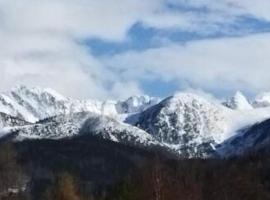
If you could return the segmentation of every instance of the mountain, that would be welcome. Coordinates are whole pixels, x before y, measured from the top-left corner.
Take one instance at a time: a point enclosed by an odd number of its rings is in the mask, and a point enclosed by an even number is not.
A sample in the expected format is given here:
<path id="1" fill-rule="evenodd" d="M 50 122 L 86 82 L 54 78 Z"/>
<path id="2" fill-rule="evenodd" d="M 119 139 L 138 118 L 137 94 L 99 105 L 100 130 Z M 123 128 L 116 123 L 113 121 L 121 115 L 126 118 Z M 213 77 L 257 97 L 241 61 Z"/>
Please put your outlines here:
<path id="1" fill-rule="evenodd" d="M 257 108 L 264 107 L 269 107 L 270 105 L 270 92 L 264 92 L 266 93 L 262 93 L 256 96 L 254 102 L 253 101 L 253 106 Z"/>
<path id="2" fill-rule="evenodd" d="M 138 128 L 118 121 L 112 118 L 102 115 L 91 113 L 82 112 L 80 113 L 74 113 L 66 115 L 61 115 L 49 118 L 38 122 L 34 124 L 26 125 L 15 127 L 10 129 L 10 133 L 14 135 L 12 140 L 20 141 L 31 138 L 32 139 L 59 139 L 70 138 L 78 136 L 90 134 L 104 139 L 113 141 L 119 143 L 126 144 L 134 146 L 149 147 L 154 146 L 165 146 L 159 142 L 146 132 Z"/>
<path id="3" fill-rule="evenodd" d="M 21 141 L 27 139 L 55 139 L 73 138 L 78 136 L 90 134 L 104 139 L 123 144 L 139 147 L 159 147 L 174 152 L 183 157 L 206 157 L 214 155 L 216 151 L 230 151 L 231 146 L 227 141 L 235 137 L 246 128 L 270 118 L 270 107 L 256 107 L 252 109 L 246 98 L 239 92 L 229 101 L 226 106 L 212 99 L 208 99 L 198 95 L 190 93 L 179 93 L 160 101 L 160 99 L 146 96 L 134 96 L 122 101 L 108 101 L 84 100 L 78 100 L 67 98 L 50 89 L 44 89 L 36 87 L 32 88 L 28 88 L 24 86 L 20 86 L 12 89 L 10 92 L 0 94 L 0 137 L 11 138 L 16 141 Z"/>
<path id="4" fill-rule="evenodd" d="M 168 146 L 182 156 L 187 157 L 205 157 L 212 156 L 218 147 L 225 141 L 234 136 L 245 127 L 248 127 L 270 118 L 270 107 L 265 108 L 247 109 L 251 106 L 247 106 L 245 110 L 242 105 L 241 109 L 230 109 L 217 102 L 217 101 L 206 99 L 198 95 L 190 93 L 179 93 L 162 101 L 158 104 L 148 109 L 140 114 L 133 117 L 131 121 L 135 119 L 135 125 L 149 133 L 161 143 Z M 243 99 L 239 94 L 237 94 L 235 100 Z"/>
<path id="5" fill-rule="evenodd" d="M 0 138 L 2 138 L 7 135 L 16 127 L 21 127 L 27 125 L 31 124 L 30 123 L 18 118 L 10 116 L 10 115 L 4 113 L 0 113 Z"/>
<path id="6" fill-rule="evenodd" d="M 153 136 L 146 132 L 138 128 L 125 123 L 120 122 L 112 118 L 104 116 L 100 116 L 96 115 L 97 116 L 92 116 L 87 119 L 80 130 L 80 134 L 88 134 L 89 132 L 105 139 L 108 139 L 115 142 L 119 142 L 125 144 L 129 144 L 135 146 L 142 146 L 146 147 L 157 146 L 165 147 L 165 145 L 157 141 Z"/>
<path id="7" fill-rule="evenodd" d="M 252 105 L 248 102 L 247 98 L 239 91 L 235 93 L 235 95 L 226 102 L 223 104 L 229 108 L 236 110 L 246 110 L 253 109 Z"/>
<path id="8" fill-rule="evenodd" d="M 68 100 L 64 97 L 58 94 L 50 89 L 43 89 L 35 87 L 36 88 L 28 88 L 24 86 L 20 86 L 14 88 L 9 92 L 0 95 L 0 111 L 15 117 L 21 118 L 27 121 L 31 122 L 35 122 L 41 119 L 60 114 L 67 112 L 68 108 L 67 104 Z"/>
<path id="9" fill-rule="evenodd" d="M 153 105 L 158 102 L 158 98 L 151 98 L 147 96 L 141 96 L 132 97 L 124 101 L 107 101 L 87 100 L 83 101 L 67 98 L 59 94 L 51 89 L 45 89 L 37 87 L 29 88 L 25 86 L 19 86 L 14 88 L 9 92 L 0 94 L 0 112 L 5 113 L 11 116 L 19 118 L 32 123 L 36 122 L 40 120 L 59 115 L 63 115 L 72 113 L 83 112 L 91 112 L 108 116 L 116 117 L 123 114 L 127 115 L 136 112 L 140 112 Z"/>
<path id="10" fill-rule="evenodd" d="M 227 140 L 223 143 L 217 147 L 217 151 L 220 156 L 224 157 L 244 155 L 244 154 L 257 152 L 260 151 L 265 151 L 270 152 L 270 119 L 265 120 L 265 121 L 257 123 L 256 124 L 238 131 L 238 134 Z"/>
<path id="11" fill-rule="evenodd" d="M 180 93 L 166 99 L 160 103 L 148 109 L 141 114 L 137 123 L 137 126 L 154 136 L 158 141 L 166 144 L 177 151 L 182 155 L 189 157 L 198 157 L 205 156 L 206 153 L 214 150 L 214 146 L 222 140 L 227 130 L 227 123 L 226 118 L 228 110 L 222 106 L 209 101 L 197 95 L 189 93 Z"/>
<path id="12" fill-rule="evenodd" d="M 121 101 L 117 102 L 116 107 L 117 112 L 120 114 L 138 113 L 143 111 L 152 106 L 155 105 L 160 102 L 160 98 L 150 97 L 146 95 L 141 95 L 143 96 L 133 96 L 124 101 Z"/>
<path id="13" fill-rule="evenodd" d="M 6 127 L 10 127 L 23 126 L 29 124 L 29 122 L 27 122 L 21 119 L 14 117 L 13 117 L 9 115 L 4 113 L 0 113 L 0 129 Z"/>

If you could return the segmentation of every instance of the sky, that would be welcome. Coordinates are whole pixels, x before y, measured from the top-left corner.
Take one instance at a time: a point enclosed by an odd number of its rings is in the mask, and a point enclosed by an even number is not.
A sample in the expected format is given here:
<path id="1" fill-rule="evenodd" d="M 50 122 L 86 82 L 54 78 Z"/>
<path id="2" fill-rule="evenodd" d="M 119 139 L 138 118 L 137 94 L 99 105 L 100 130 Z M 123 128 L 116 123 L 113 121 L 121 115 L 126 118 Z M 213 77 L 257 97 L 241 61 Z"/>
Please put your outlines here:
<path id="1" fill-rule="evenodd" d="M 50 87 L 65 95 L 76 98 L 115 99 L 123 99 L 133 95 L 147 94 L 153 96 L 165 97 L 179 91 L 191 90 L 209 93 L 222 98 L 232 94 L 239 89 L 249 96 L 253 96 L 261 92 L 270 91 L 270 0 L 149 0 L 145 1 L 133 0 L 0 0 L 0 91 L 6 91 L 16 85 Z"/>

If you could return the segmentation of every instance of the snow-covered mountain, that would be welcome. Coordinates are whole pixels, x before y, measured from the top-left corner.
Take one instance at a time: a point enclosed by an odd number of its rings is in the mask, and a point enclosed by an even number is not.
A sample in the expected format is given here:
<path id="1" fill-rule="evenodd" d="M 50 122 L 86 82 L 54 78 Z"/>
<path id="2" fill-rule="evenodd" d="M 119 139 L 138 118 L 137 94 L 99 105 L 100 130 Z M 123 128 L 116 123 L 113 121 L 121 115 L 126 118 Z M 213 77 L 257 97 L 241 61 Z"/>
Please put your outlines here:
<path id="1" fill-rule="evenodd" d="M 204 156 L 205 153 L 214 150 L 214 146 L 221 141 L 222 141 L 224 136 L 227 132 L 228 126 L 226 119 L 228 109 L 213 102 L 210 102 L 203 98 L 197 95 L 189 93 L 180 93 L 166 99 L 157 105 L 150 108 L 141 114 L 137 126 L 153 135 L 157 140 L 170 146 L 181 154 L 189 157 L 200 156 Z"/>
<path id="2" fill-rule="evenodd" d="M 116 107 L 117 112 L 120 114 L 138 113 L 143 111 L 152 106 L 155 105 L 160 102 L 160 100 L 159 98 L 151 97 L 144 95 L 140 96 L 133 96 L 124 101 L 121 101 L 117 102 Z"/>
<path id="3" fill-rule="evenodd" d="M 10 133 L 14 135 L 14 140 L 23 140 L 28 138 L 35 139 L 59 139 L 76 136 L 84 134 L 89 134 L 98 136 L 115 142 L 119 142 L 132 145 L 149 147 L 150 146 L 164 146 L 148 133 L 138 128 L 118 121 L 112 118 L 102 115 L 91 113 L 83 112 L 78 113 L 74 113 L 66 115 L 61 115 L 45 119 L 34 124 L 24 125 L 15 127 L 10 129 Z"/>
<path id="4" fill-rule="evenodd" d="M 132 97 L 124 101 L 105 101 L 87 100 L 83 101 L 67 98 L 59 94 L 51 89 L 44 89 L 37 87 L 30 88 L 23 86 L 19 86 L 14 88 L 9 92 L 0 94 L 0 112 L 5 113 L 11 116 L 23 119 L 29 122 L 34 122 L 54 116 L 80 112 L 91 112 L 112 117 L 116 117 L 123 114 L 127 115 L 136 112 L 140 112 L 153 105 L 157 103 L 158 99 L 145 96 L 141 96 Z"/>
<path id="5" fill-rule="evenodd" d="M 261 150 L 270 152 L 270 119 L 264 121 L 238 131 L 238 133 L 234 136 L 223 143 L 217 147 L 217 151 L 219 155 L 224 157 L 233 156 L 237 156 L 249 153 L 256 152 Z"/>
<path id="6" fill-rule="evenodd" d="M 73 137 L 82 134 L 92 134 L 117 142 L 143 147 L 156 146 L 172 150 L 185 157 L 206 157 L 212 155 L 216 150 L 226 152 L 225 148 L 228 146 L 228 152 L 231 147 L 230 143 L 223 141 L 228 141 L 245 128 L 270 118 L 270 107 L 252 107 L 247 99 L 239 92 L 227 102 L 226 106 L 211 99 L 210 100 L 195 94 L 189 93 L 179 93 L 160 101 L 159 99 L 146 96 L 135 96 L 123 101 L 114 101 L 76 100 L 65 97 L 50 89 L 34 88 L 29 88 L 21 86 L 0 95 L 0 137 L 11 134 L 18 140 L 30 138 L 43 139 L 43 138 L 58 139 L 69 137 Z M 242 144 L 243 149 L 246 144 Z"/>
<path id="7" fill-rule="evenodd" d="M 0 129 L 6 127 L 10 127 L 23 126 L 29 124 L 29 122 L 27 122 L 21 119 L 13 117 L 9 115 L 4 113 L 0 113 Z"/>
<path id="8" fill-rule="evenodd" d="M 35 122 L 41 119 L 60 114 L 62 114 L 68 111 L 68 100 L 64 97 L 49 89 L 43 89 L 35 87 L 36 88 L 29 88 L 22 86 L 13 88 L 10 92 L 8 92 L 0 95 L 0 111 L 4 113 L 8 114 L 14 117 L 18 117 L 30 122 Z"/>
<path id="9" fill-rule="evenodd" d="M 270 92 L 264 92 L 266 93 L 262 93 L 256 96 L 254 102 L 253 101 L 253 106 L 257 108 L 264 107 L 270 107 Z"/>
<path id="10" fill-rule="evenodd" d="M 198 95 L 190 93 L 179 93 L 164 100 L 158 104 L 148 109 L 135 117 L 137 120 L 136 125 L 147 132 L 151 134 L 161 143 L 165 144 L 185 157 L 204 157 L 209 155 L 216 150 L 217 146 L 237 134 L 239 130 L 270 118 L 270 107 L 264 108 L 251 109 L 249 105 L 245 107 L 241 106 L 242 109 L 230 109 L 214 100 L 204 98 Z M 238 95 L 237 99 L 244 99 Z"/>
<path id="11" fill-rule="evenodd" d="M 224 105 L 232 109 L 237 110 L 246 110 L 253 109 L 252 105 L 249 102 L 245 96 L 239 91 L 237 91 L 234 96 L 230 98 L 227 102 L 224 103 Z"/>

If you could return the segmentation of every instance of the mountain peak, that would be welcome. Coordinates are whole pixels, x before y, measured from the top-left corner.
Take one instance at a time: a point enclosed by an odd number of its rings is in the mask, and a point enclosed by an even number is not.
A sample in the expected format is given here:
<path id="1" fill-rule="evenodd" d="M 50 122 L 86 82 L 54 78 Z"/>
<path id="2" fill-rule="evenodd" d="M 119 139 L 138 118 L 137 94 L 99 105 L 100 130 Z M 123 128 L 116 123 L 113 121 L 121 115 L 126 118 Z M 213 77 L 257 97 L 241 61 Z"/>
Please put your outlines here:
<path id="1" fill-rule="evenodd" d="M 269 107 L 270 105 L 270 92 L 265 92 L 258 94 L 255 98 L 254 103 L 253 101 L 253 106 L 258 108 L 259 107 Z"/>
<path id="2" fill-rule="evenodd" d="M 176 93 L 172 96 L 160 101 L 160 99 L 147 96 L 133 96 L 123 101 L 101 101 L 87 100 L 83 101 L 66 98 L 51 89 L 44 89 L 36 87 L 17 86 L 10 91 L 0 95 L 0 128 L 8 128 L 4 130 L 14 130 L 22 138 L 44 138 L 57 139 L 74 136 L 82 133 L 94 134 L 113 141 L 122 143 L 146 146 L 156 145 L 165 147 L 175 152 L 184 157 L 204 157 L 208 156 L 217 150 L 219 144 L 233 135 L 239 130 L 255 123 L 269 118 L 270 108 L 258 109 L 253 109 L 244 95 L 239 91 L 227 102 L 227 106 L 234 109 L 226 108 L 217 101 L 195 93 L 183 92 Z M 270 94 L 264 93 L 259 99 L 263 102 L 269 99 L 270 103 Z M 4 131 L 2 135 L 7 134 Z M 132 119 L 124 121 L 128 118 Z"/>
<path id="3" fill-rule="evenodd" d="M 234 110 L 249 110 L 254 108 L 252 106 L 242 92 L 238 91 L 237 91 L 234 96 L 230 98 L 226 103 L 225 101 L 225 106 L 226 106 Z"/>
<path id="4" fill-rule="evenodd" d="M 190 92 L 178 92 L 168 98 L 169 99 L 179 99 L 183 101 L 190 101 L 192 99 L 200 100 L 204 101 L 205 99 L 201 96 L 198 95 L 198 94 Z"/>
<path id="5" fill-rule="evenodd" d="M 40 120 L 58 115 L 65 114 L 80 112 L 92 112 L 98 114 L 115 117 L 119 115 L 123 116 L 123 118 L 132 113 L 142 112 L 149 107 L 154 105 L 158 103 L 159 99 L 146 96 L 134 96 L 124 101 L 108 101 L 84 100 L 79 100 L 67 98 L 58 93 L 52 89 L 48 88 L 34 87 L 28 87 L 24 85 L 18 85 L 10 90 L 10 92 L 0 94 L 0 112 L 5 113 L 13 117 L 17 117 L 26 121 L 34 123 Z"/>
<path id="6" fill-rule="evenodd" d="M 137 124 L 139 127 L 153 135 L 158 141 L 166 144 L 172 147 L 182 155 L 189 157 L 197 156 L 201 156 L 207 151 L 209 152 L 213 150 L 212 146 L 213 146 L 223 138 L 227 128 L 225 121 L 225 116 L 223 112 L 223 107 L 193 93 L 177 93 L 151 108 L 142 113 Z"/>
<path id="7" fill-rule="evenodd" d="M 119 101 L 116 106 L 117 109 L 119 113 L 136 113 L 141 112 L 150 107 L 160 102 L 160 99 L 155 97 L 151 97 L 146 95 L 135 95 L 137 96 L 132 96 L 127 99 L 123 101 Z"/>
<path id="8" fill-rule="evenodd" d="M 28 87 L 24 85 L 19 85 L 9 90 L 11 91 L 6 93 L 0 94 L 0 111 L 9 115 L 23 119 L 29 122 L 35 122 L 42 119 L 56 115 L 60 114 L 64 114 L 67 108 L 68 99 L 59 94 L 55 91 L 49 88 L 44 89 L 39 87 Z"/>
<path id="9" fill-rule="evenodd" d="M 68 99 L 54 90 L 50 88 L 43 88 L 35 86 L 36 87 L 28 87 L 25 85 L 17 85 L 11 89 L 11 93 L 21 94 L 26 95 L 31 95 L 40 96 L 45 95 L 50 96 L 58 100 L 62 100 L 64 101 Z"/>

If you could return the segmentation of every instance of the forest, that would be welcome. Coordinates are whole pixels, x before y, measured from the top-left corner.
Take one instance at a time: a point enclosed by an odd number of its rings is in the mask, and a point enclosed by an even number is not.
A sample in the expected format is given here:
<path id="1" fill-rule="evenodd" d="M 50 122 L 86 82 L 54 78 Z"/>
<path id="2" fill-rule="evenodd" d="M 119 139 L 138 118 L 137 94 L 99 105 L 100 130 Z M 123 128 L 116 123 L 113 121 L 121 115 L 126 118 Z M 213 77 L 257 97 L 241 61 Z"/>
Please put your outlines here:
<path id="1" fill-rule="evenodd" d="M 268 152 L 255 152 L 245 156 L 226 159 L 185 159 L 176 157 L 168 152 L 163 152 L 157 149 L 141 149 L 119 144 L 93 137 L 82 137 L 74 139 L 65 139 L 60 141 L 48 140 L 30 140 L 14 143 L 4 142 L 0 144 L 0 200 L 7 200 L 243 200 L 265 200 L 270 199 L 270 157 Z"/>

